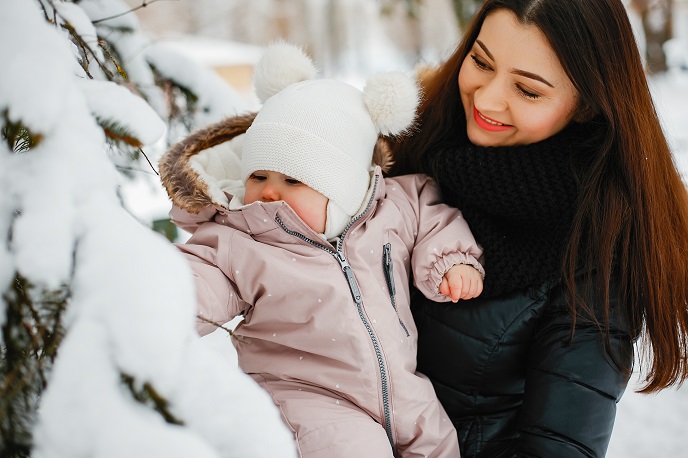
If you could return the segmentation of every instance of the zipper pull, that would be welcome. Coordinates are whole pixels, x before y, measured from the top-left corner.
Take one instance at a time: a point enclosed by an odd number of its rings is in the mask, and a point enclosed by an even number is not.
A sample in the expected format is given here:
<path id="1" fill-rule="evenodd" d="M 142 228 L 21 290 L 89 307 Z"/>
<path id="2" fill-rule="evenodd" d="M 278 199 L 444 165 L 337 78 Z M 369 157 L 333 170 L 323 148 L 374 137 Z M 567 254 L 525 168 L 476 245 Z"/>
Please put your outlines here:
<path id="1" fill-rule="evenodd" d="M 337 251 L 336 253 L 336 257 L 341 267 L 346 279 L 350 289 L 353 299 L 358 306 L 362 303 L 360 290 L 358 286 L 350 265 L 341 252 Z"/>
<path id="2" fill-rule="evenodd" d="M 393 263 L 391 253 L 391 243 L 388 243 L 383 246 L 383 270 L 390 295 L 391 303 L 397 315 L 399 322 L 407 337 L 411 336 L 410 335 L 399 314 L 397 308 L 395 298 L 396 292 L 393 274 Z"/>
<path id="3" fill-rule="evenodd" d="M 391 296 L 395 296 L 396 292 L 395 287 L 393 273 L 393 263 L 391 255 L 391 243 L 386 243 L 383 248 L 383 270 L 385 275 L 385 279 Z"/>

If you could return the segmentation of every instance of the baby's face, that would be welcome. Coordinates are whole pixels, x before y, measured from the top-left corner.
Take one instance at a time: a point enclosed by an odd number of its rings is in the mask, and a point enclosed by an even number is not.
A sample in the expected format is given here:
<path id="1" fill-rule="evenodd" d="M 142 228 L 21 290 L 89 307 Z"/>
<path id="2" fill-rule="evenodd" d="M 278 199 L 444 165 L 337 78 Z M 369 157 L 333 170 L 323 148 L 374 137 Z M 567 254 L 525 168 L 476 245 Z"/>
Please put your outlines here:
<path id="1" fill-rule="evenodd" d="M 277 172 L 260 170 L 253 173 L 247 180 L 244 203 L 248 204 L 258 201 L 269 202 L 282 200 L 287 203 L 306 224 L 318 233 L 325 233 L 326 211 L 328 199 L 318 192 L 297 180 Z"/>

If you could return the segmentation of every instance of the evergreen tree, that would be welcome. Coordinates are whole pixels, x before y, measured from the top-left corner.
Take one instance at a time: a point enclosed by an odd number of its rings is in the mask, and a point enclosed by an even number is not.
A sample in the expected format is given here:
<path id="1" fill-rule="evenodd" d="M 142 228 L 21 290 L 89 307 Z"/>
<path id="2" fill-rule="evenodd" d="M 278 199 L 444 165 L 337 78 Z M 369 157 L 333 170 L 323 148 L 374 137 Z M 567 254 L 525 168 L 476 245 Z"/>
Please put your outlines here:
<path id="1" fill-rule="evenodd" d="M 190 271 L 169 242 L 138 222 L 124 210 L 116 188 L 143 166 L 155 169 L 143 150 L 154 145 L 166 146 L 193 129 L 239 110 L 234 92 L 208 71 L 150 42 L 141 31 L 128 6 L 119 0 L 6 0 L 0 7 L 0 59 L 5 67 L 0 74 L 0 238 L 0 333 L 0 457 L 136 456 L 295 456 L 291 435 L 286 431 L 269 397 L 232 363 L 204 346 L 194 331 L 195 307 Z"/>

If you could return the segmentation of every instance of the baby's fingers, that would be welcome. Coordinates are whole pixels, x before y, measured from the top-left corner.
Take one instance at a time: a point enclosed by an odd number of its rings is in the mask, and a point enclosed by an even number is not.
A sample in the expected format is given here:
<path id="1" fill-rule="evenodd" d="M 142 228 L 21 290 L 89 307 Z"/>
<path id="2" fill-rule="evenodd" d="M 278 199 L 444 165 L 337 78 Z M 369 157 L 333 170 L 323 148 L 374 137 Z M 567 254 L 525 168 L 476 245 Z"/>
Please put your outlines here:
<path id="1" fill-rule="evenodd" d="M 450 290 L 447 279 L 443 278 L 439 286 L 439 292 L 445 296 L 450 296 Z"/>
<path id="2" fill-rule="evenodd" d="M 482 293 L 483 285 L 482 278 L 479 276 L 475 276 L 464 282 L 468 285 L 464 290 L 463 294 L 462 299 L 470 299 L 474 298 L 478 296 Z"/>
<path id="3" fill-rule="evenodd" d="M 455 276 L 452 280 L 451 284 L 448 283 L 448 288 L 450 289 L 450 293 L 445 295 L 450 297 L 455 304 L 458 300 L 462 298 L 463 293 L 466 283 L 461 276 Z"/>

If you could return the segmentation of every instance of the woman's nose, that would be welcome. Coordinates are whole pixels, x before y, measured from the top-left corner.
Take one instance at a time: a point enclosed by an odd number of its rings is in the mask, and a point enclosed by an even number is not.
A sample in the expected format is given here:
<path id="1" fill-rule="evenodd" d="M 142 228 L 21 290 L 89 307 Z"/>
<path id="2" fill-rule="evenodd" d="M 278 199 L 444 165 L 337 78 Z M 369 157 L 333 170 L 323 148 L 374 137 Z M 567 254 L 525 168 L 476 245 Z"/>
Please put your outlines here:
<path id="1" fill-rule="evenodd" d="M 498 78 L 493 78 L 477 89 L 474 95 L 474 103 L 477 109 L 481 112 L 487 113 L 490 112 L 502 112 L 506 110 L 508 105 L 505 90 L 505 83 Z"/>
<path id="2" fill-rule="evenodd" d="M 263 188 L 261 194 L 261 200 L 265 202 L 275 201 L 280 200 L 280 195 L 276 188 L 270 183 L 266 183 Z"/>

